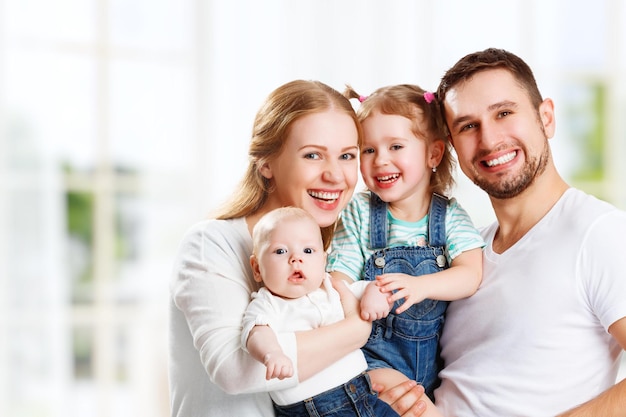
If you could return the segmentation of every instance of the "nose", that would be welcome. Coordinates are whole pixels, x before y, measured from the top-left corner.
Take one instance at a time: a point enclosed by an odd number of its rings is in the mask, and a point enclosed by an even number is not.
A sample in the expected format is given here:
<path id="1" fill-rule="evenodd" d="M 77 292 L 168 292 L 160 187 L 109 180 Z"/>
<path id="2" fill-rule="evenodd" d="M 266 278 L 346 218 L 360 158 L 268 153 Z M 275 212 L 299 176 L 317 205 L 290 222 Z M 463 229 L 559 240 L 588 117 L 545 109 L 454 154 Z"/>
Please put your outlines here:
<path id="1" fill-rule="evenodd" d="M 382 166 L 387 164 L 389 159 L 387 153 L 385 152 L 376 152 L 374 159 L 374 165 L 377 166 Z"/>
<path id="2" fill-rule="evenodd" d="M 502 139 L 499 133 L 498 128 L 494 125 L 487 122 L 483 122 L 480 126 L 480 140 L 482 145 L 487 149 L 494 149 Z"/>
<path id="3" fill-rule="evenodd" d="M 297 253 L 293 253 L 290 258 L 289 261 L 291 264 L 296 263 L 302 263 L 302 257 Z"/>
<path id="4" fill-rule="evenodd" d="M 328 161 L 324 167 L 324 171 L 322 177 L 324 181 L 332 183 L 338 183 L 342 180 L 343 176 L 343 172 L 341 168 L 337 162 L 332 161 Z"/>

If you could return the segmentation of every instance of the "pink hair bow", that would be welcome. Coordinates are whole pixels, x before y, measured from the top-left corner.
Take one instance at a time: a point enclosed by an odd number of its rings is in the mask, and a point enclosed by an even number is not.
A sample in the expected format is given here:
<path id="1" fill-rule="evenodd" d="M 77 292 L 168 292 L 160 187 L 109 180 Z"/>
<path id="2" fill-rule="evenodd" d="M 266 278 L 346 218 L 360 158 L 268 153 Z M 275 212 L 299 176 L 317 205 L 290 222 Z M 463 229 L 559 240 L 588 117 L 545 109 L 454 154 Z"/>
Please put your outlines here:
<path id="1" fill-rule="evenodd" d="M 427 103 L 430 104 L 435 98 L 435 94 L 432 92 L 425 92 L 423 95 L 424 98 Z"/>

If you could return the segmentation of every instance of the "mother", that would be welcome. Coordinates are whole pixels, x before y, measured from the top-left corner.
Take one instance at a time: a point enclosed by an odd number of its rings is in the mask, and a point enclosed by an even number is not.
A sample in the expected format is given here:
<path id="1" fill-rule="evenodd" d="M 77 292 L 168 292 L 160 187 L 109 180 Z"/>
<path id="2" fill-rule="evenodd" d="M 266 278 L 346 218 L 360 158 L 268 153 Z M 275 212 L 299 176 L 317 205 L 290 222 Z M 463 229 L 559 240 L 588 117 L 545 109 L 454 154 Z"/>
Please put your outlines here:
<path id="1" fill-rule="evenodd" d="M 202 221 L 191 228 L 183 238 L 175 264 L 174 280 L 171 286 L 170 337 L 170 375 L 171 415 L 188 417 L 233 415 L 239 417 L 274 416 L 268 391 L 292 386 L 314 374 L 366 342 L 371 324 L 360 319 L 356 300 L 340 287 L 346 318 L 338 323 L 313 330 L 282 335 L 279 343 L 297 366 L 294 378 L 265 381 L 265 367 L 243 351 L 240 346 L 242 318 L 252 292 L 258 289 L 249 264 L 252 247 L 251 230 L 262 215 L 277 207 L 294 206 L 310 211 L 322 229 L 326 246 L 330 241 L 339 212 L 350 199 L 357 181 L 358 140 L 360 128 L 350 102 L 335 90 L 320 82 L 299 80 L 287 83 L 272 92 L 256 116 L 249 152 L 250 162 L 244 178 L 231 199 L 214 219 Z M 420 415 L 424 404 L 417 400 L 424 390 L 410 381 L 380 394 L 400 415 Z"/>

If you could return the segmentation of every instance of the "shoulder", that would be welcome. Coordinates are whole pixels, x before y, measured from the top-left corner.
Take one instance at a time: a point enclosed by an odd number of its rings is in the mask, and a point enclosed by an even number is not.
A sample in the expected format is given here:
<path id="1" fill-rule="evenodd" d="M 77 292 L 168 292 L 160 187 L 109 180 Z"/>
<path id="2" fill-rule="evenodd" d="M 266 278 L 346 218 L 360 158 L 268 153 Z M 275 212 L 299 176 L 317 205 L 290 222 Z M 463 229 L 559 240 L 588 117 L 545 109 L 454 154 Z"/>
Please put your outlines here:
<path id="1" fill-rule="evenodd" d="M 360 223 L 359 219 L 366 218 L 369 216 L 369 207 L 371 196 L 370 191 L 363 191 L 354 194 L 354 195 L 349 202 L 346 207 L 342 212 L 341 216 L 344 222 L 353 223 Z"/>
<path id="2" fill-rule="evenodd" d="M 586 219 L 591 220 L 607 214 L 622 216 L 626 214 L 626 212 L 620 210 L 613 205 L 596 197 L 574 188 L 569 188 L 561 199 L 560 204 L 557 205 L 561 215 L 574 215 L 581 219 Z"/>
<path id="3" fill-rule="evenodd" d="M 262 287 L 257 290 L 251 294 L 251 304 L 260 305 L 264 305 L 268 306 L 273 305 L 283 299 L 279 297 L 274 296 L 266 287 Z"/>
<path id="4" fill-rule="evenodd" d="M 555 207 L 554 217 L 565 223 L 573 230 L 578 230 L 586 237 L 590 237 L 594 236 L 600 239 L 611 236 L 622 235 L 626 233 L 626 212 L 605 201 L 601 200 L 578 189 L 570 188 L 563 196 Z"/>
<path id="5" fill-rule="evenodd" d="M 369 208 L 371 197 L 371 193 L 368 191 L 362 191 L 354 194 L 347 207 L 356 209 L 365 207 Z"/>
<path id="6" fill-rule="evenodd" d="M 199 257 L 204 258 L 211 255 L 222 254 L 232 254 L 249 256 L 252 249 L 252 240 L 247 228 L 245 219 L 241 218 L 226 220 L 207 219 L 199 222 L 191 226 L 184 234 L 181 240 L 179 252 L 197 252 Z"/>
<path id="7" fill-rule="evenodd" d="M 246 240 L 249 236 L 246 224 L 244 218 L 236 218 L 238 219 L 225 220 L 209 219 L 198 222 L 191 226 L 185 233 L 182 240 L 197 239 L 204 239 L 216 241 L 226 238 L 230 240 Z"/>
<path id="8" fill-rule="evenodd" d="M 452 197 L 453 198 L 449 198 L 446 213 L 447 220 L 450 221 L 465 223 L 472 223 L 471 219 L 468 213 L 462 206 L 457 199 Z"/>

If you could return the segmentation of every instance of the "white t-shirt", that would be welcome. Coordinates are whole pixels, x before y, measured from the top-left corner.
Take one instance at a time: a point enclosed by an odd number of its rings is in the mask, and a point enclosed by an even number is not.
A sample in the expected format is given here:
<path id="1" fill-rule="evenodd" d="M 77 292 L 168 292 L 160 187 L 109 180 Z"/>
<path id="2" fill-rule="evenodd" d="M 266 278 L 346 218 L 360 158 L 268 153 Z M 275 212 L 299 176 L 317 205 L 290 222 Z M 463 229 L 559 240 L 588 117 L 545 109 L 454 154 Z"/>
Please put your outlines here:
<path id="1" fill-rule="evenodd" d="M 274 413 L 268 392 L 297 385 L 297 373 L 290 379 L 265 381 L 265 367 L 244 351 L 241 346 L 242 319 L 253 292 L 259 290 L 259 285 L 254 281 L 249 261 L 252 250 L 252 240 L 244 218 L 232 220 L 206 220 L 193 226 L 183 238 L 174 266 L 174 276 L 171 285 L 169 370 L 171 411 L 171 417 L 222 417 L 226 416 L 249 417 L 273 417 Z M 297 353 L 295 333 L 282 333 L 279 338 L 283 351 L 297 364 Z"/>
<path id="2" fill-rule="evenodd" d="M 244 316 L 242 338 L 242 346 L 245 346 L 250 332 L 255 325 L 269 325 L 278 336 L 283 332 L 289 332 L 310 330 L 337 322 L 344 318 L 344 313 L 339 294 L 333 287 L 328 273 L 321 287 L 305 296 L 294 299 L 286 299 L 275 296 L 265 287 L 253 294 L 253 298 Z M 299 402 L 345 383 L 367 369 L 367 364 L 364 354 L 360 349 L 356 349 L 331 365 L 294 387 L 270 392 L 271 397 L 278 405 L 286 405 Z M 363 293 L 365 281 L 353 283 L 350 288 L 359 299 Z"/>
<path id="3" fill-rule="evenodd" d="M 445 415 L 458 417 L 553 416 L 591 399 L 614 384 L 622 350 L 607 331 L 610 325 L 626 316 L 626 254 L 623 243 L 626 232 L 626 213 L 577 190 L 569 189 L 544 218 L 513 246 L 500 255 L 492 251 L 492 242 L 498 224 L 491 225 L 482 232 L 485 239 L 483 281 L 477 293 L 471 297 L 450 303 L 441 341 L 445 366 L 440 375 L 443 384 L 435 392 L 436 404 Z"/>

